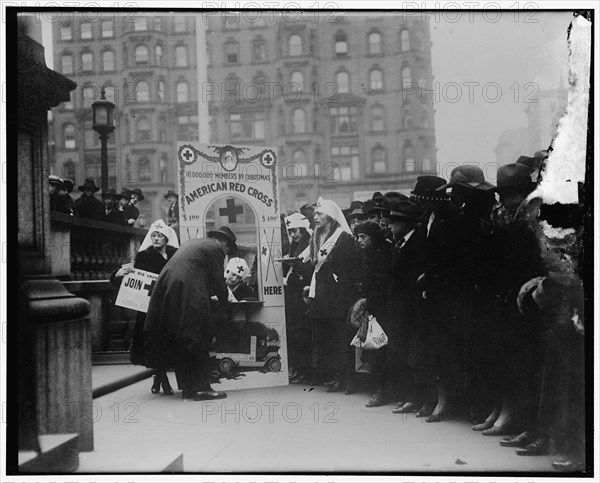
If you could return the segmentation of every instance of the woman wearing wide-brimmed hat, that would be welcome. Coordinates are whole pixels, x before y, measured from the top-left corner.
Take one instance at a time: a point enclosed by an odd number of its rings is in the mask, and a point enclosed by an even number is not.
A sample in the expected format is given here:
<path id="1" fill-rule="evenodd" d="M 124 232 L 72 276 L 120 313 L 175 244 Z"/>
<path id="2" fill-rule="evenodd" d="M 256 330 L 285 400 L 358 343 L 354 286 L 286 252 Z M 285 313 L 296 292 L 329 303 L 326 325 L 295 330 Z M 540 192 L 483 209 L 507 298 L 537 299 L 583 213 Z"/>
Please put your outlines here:
<path id="1" fill-rule="evenodd" d="M 174 230 L 166 225 L 163 220 L 158 220 L 151 225 L 145 238 L 141 245 L 134 262 L 133 267 L 126 266 L 120 268 L 111 274 L 111 283 L 119 286 L 123 278 L 134 268 L 159 275 L 166 264 L 176 252 L 179 246 L 178 238 Z M 170 385 L 166 372 L 166 365 L 147 360 L 144 345 L 144 326 L 147 314 L 138 311 L 130 353 L 130 359 L 133 364 L 146 365 L 157 369 L 151 389 L 152 393 L 158 393 L 161 387 L 166 395 L 173 395 L 173 391 Z"/>

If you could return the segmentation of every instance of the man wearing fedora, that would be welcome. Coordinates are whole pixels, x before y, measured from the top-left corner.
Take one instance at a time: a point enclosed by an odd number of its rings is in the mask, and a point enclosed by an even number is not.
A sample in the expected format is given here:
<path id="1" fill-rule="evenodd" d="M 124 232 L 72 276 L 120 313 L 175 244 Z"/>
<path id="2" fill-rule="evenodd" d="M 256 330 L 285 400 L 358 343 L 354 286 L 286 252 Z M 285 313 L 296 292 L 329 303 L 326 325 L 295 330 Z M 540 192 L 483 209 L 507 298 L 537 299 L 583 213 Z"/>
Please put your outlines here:
<path id="1" fill-rule="evenodd" d="M 235 246 L 236 237 L 228 227 L 222 227 L 216 230 L 208 232 L 208 238 L 194 239 L 184 242 L 163 269 L 157 281 L 150 300 L 144 328 L 146 344 L 151 359 L 153 353 L 158 354 L 175 369 L 178 382 L 184 399 L 209 400 L 225 398 L 226 393 L 214 391 L 211 386 L 210 361 L 209 353 L 213 339 L 218 332 L 216 324 L 217 313 L 226 312 L 228 297 L 227 285 L 223 276 L 226 256 L 226 247 Z M 210 300 L 214 295 L 218 299 L 217 308 Z"/>
<path id="2" fill-rule="evenodd" d="M 363 202 L 359 201 L 352 201 L 349 208 L 347 210 L 343 210 L 344 214 L 349 226 L 351 231 L 354 233 L 354 228 L 362 221 L 364 217 L 363 212 Z"/>
<path id="3" fill-rule="evenodd" d="M 393 248 L 392 253 L 392 270 L 388 290 L 388 325 L 383 329 L 388 330 L 388 386 L 390 390 L 390 396 L 399 401 L 393 413 L 417 412 L 423 399 L 416 386 L 414 346 L 416 305 L 419 294 L 417 284 L 417 279 L 423 269 L 423 244 L 422 235 L 418 230 L 418 221 L 423 214 L 416 204 L 407 200 L 399 200 L 392 204 L 387 215 L 390 221 Z"/>
<path id="4" fill-rule="evenodd" d="M 84 184 L 78 187 L 78 190 L 82 192 L 82 195 L 77 200 L 74 205 L 76 215 L 83 218 L 102 220 L 104 213 L 103 203 L 95 197 L 95 193 L 100 189 L 95 184 L 94 179 L 89 178 L 84 181 Z"/>
<path id="5" fill-rule="evenodd" d="M 398 192 L 392 191 L 384 194 L 383 197 L 382 204 L 380 212 L 380 218 L 379 222 L 386 235 L 386 239 L 391 243 L 393 238 L 393 235 L 389 226 L 390 224 L 390 220 L 389 215 L 392 205 L 398 201 L 404 200 L 408 200 L 408 197 Z"/>
<path id="6" fill-rule="evenodd" d="M 129 204 L 131 196 L 131 191 L 126 188 L 122 188 L 121 193 L 116 196 L 116 202 L 117 210 L 122 220 L 118 220 L 122 224 L 132 226 L 132 223 L 129 223 L 126 213 L 126 209 Z"/>
<path id="7" fill-rule="evenodd" d="M 169 204 L 167 210 L 167 224 L 173 228 L 179 235 L 179 216 L 178 201 L 178 197 L 177 193 L 172 190 L 168 190 L 167 194 L 163 195 Z"/>
<path id="8" fill-rule="evenodd" d="M 104 210 L 103 221 L 108 223 L 112 223 L 122 225 L 126 225 L 126 221 L 122 211 L 119 211 L 118 206 L 120 197 L 114 188 L 109 188 L 106 192 L 101 195 L 103 200 Z"/>
<path id="9" fill-rule="evenodd" d="M 460 208 L 457 231 L 456 271 L 455 330 L 457 345 L 456 370 L 453 379 L 455 393 L 452 402 L 457 402 L 458 396 L 461 392 L 470 413 L 471 422 L 476 425 L 475 429 L 483 430 L 487 436 L 489 428 L 479 426 L 487 417 L 494 405 L 493 390 L 493 382 L 489 376 L 489 345 L 493 343 L 489 337 L 490 326 L 494 323 L 493 312 L 495 281 L 495 261 L 493 257 L 491 211 L 495 202 L 494 185 L 486 181 L 482 171 L 478 166 L 466 165 L 455 168 L 445 188 L 451 188 L 453 197 Z"/>
<path id="10" fill-rule="evenodd" d="M 137 203 L 144 200 L 144 196 L 140 188 L 134 188 L 130 190 L 130 199 L 128 203 L 124 208 L 124 215 L 128 225 L 133 226 L 137 220 L 139 216 L 140 212 L 136 206 Z"/>
<path id="11" fill-rule="evenodd" d="M 429 422 L 436 422 L 446 409 L 447 399 L 447 388 L 451 383 L 456 356 L 455 348 L 458 343 L 454 333 L 454 302 L 456 295 L 456 266 L 458 211 L 445 192 L 445 180 L 434 176 L 420 176 L 410 197 L 425 211 L 416 235 L 422 242 L 423 258 L 423 266 L 416 280 L 418 293 L 418 300 L 416 306 L 414 346 L 414 364 L 417 383 L 421 395 L 422 405 L 416 413 L 416 417 L 424 417 Z"/>
<path id="12" fill-rule="evenodd" d="M 62 180 L 65 192 L 64 196 L 65 198 L 65 203 L 71 215 L 75 214 L 74 213 L 74 202 L 70 194 L 73 190 L 74 184 L 72 180 L 67 178 Z"/>
<path id="13" fill-rule="evenodd" d="M 499 167 L 497 174 L 497 191 L 502 209 L 502 217 L 495 216 L 494 243 L 493 251 L 496 255 L 495 293 L 496 297 L 497 326 L 491 334 L 493 343 L 488 348 L 488 356 L 491 362 L 490 373 L 497 379 L 496 409 L 497 419 L 488 433 L 496 435 L 516 434 L 534 428 L 537 405 L 540 393 L 544 338 L 542 321 L 537 313 L 521 313 L 516 303 L 521 288 L 528 280 L 546 275 L 534 222 L 541 200 L 537 199 L 527 200 L 537 185 L 531 179 L 529 169 L 523 164 L 515 163 Z M 532 432 L 516 440 L 504 441 L 505 446 L 522 446 L 534 442 L 528 439 Z"/>

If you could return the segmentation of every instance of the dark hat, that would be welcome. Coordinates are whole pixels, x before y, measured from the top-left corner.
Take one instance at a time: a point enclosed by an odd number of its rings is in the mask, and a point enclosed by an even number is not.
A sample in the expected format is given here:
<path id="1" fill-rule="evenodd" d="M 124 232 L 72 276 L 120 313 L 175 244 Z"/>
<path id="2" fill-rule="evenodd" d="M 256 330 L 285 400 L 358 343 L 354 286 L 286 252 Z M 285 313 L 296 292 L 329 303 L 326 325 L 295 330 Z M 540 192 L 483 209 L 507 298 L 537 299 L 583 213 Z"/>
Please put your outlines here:
<path id="1" fill-rule="evenodd" d="M 378 202 L 381 204 L 383 202 L 384 196 L 381 192 L 375 192 L 372 196 L 372 198 L 371 199 L 377 203 Z"/>
<path id="2" fill-rule="evenodd" d="M 125 198 L 129 200 L 131 197 L 131 192 L 130 190 L 126 188 L 122 188 L 121 192 L 119 196 L 119 199 Z"/>
<path id="3" fill-rule="evenodd" d="M 407 201 L 408 197 L 398 192 L 391 191 L 393 192 L 387 192 L 383 197 L 382 208 L 382 212 L 386 213 L 390 211 L 393 204 L 399 201 Z"/>
<path id="4" fill-rule="evenodd" d="M 228 226 L 223 226 L 216 230 L 209 231 L 207 235 L 210 238 L 220 238 L 225 240 L 229 242 L 235 243 L 237 239 L 236 237 Z"/>
<path id="5" fill-rule="evenodd" d="M 50 184 L 60 189 L 64 189 L 64 183 L 62 179 L 56 175 L 49 175 L 48 179 Z"/>
<path id="6" fill-rule="evenodd" d="M 445 185 L 447 183 L 443 178 L 435 176 L 418 176 L 414 189 L 411 193 L 411 198 L 432 201 L 450 201 L 450 196 L 437 190 L 439 188 Z"/>
<path id="7" fill-rule="evenodd" d="M 377 241 L 383 241 L 385 238 L 385 232 L 377 222 L 370 220 L 366 220 L 368 221 L 363 221 L 357 225 L 354 229 L 355 235 L 361 234 L 365 234 L 373 239 Z"/>
<path id="8" fill-rule="evenodd" d="M 475 189 L 483 191 L 487 191 L 494 188 L 495 186 L 486 181 L 482 169 L 477 166 L 471 165 L 463 165 L 453 169 L 451 173 L 450 181 L 436 189 L 436 191 L 441 191 L 454 186 L 462 186 L 469 189 Z"/>
<path id="9" fill-rule="evenodd" d="M 388 216 L 391 219 L 401 219 L 406 220 L 412 222 L 417 222 L 421 215 L 422 215 L 421 211 L 416 204 L 410 201 L 402 200 L 395 203 L 392 206 L 391 210 Z"/>
<path id="10" fill-rule="evenodd" d="M 345 218 L 349 218 L 362 217 L 363 215 L 363 202 L 359 201 L 352 201 L 349 208 L 343 211 Z"/>
<path id="11" fill-rule="evenodd" d="M 179 197 L 178 196 L 178 194 L 172 190 L 169 190 L 165 196 L 164 194 L 164 198 L 166 199 L 171 196 Z"/>
<path id="12" fill-rule="evenodd" d="M 132 189 L 131 190 L 131 194 L 136 194 L 138 198 L 139 202 L 140 201 L 144 200 L 145 197 L 144 197 L 140 188 L 134 188 Z"/>
<path id="13" fill-rule="evenodd" d="M 107 191 L 102 193 L 101 195 L 103 199 L 112 199 L 114 200 L 119 198 L 115 189 L 116 188 L 108 188 L 108 190 Z"/>
<path id="14" fill-rule="evenodd" d="M 496 192 L 500 193 L 508 189 L 514 189 L 531 192 L 535 188 L 536 183 L 532 181 L 529 167 L 526 164 L 518 163 L 509 164 L 502 166 L 497 170 L 497 185 Z"/>
<path id="15" fill-rule="evenodd" d="M 97 192 L 100 188 L 96 186 L 94 180 L 90 178 L 89 178 L 84 181 L 83 185 L 79 186 L 78 189 L 79 191 L 90 190 L 94 192 Z"/>
<path id="16" fill-rule="evenodd" d="M 316 204 L 317 203 L 309 203 L 311 204 L 306 204 L 301 206 L 300 209 L 300 213 L 310 220 L 313 218 L 315 210 Z"/>
<path id="17" fill-rule="evenodd" d="M 363 203 L 363 214 L 368 214 L 372 212 L 379 212 L 381 209 L 381 204 L 376 203 L 375 201 L 371 199 L 372 200 L 368 200 Z"/>
<path id="18" fill-rule="evenodd" d="M 69 193 L 73 190 L 74 186 L 74 184 L 72 180 L 68 179 L 62 179 L 65 190 Z"/>

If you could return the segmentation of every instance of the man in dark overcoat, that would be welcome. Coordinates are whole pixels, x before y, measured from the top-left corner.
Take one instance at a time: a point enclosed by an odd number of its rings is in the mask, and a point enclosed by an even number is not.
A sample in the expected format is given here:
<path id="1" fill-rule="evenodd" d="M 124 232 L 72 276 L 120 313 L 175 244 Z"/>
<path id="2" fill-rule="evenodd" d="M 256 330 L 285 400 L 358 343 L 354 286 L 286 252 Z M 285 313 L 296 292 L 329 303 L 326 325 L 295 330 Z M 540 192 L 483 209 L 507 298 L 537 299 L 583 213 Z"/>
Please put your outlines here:
<path id="1" fill-rule="evenodd" d="M 444 179 L 433 176 L 423 176 L 418 178 L 412 197 L 425 212 L 416 235 L 423 241 L 423 265 L 421 273 L 417 278 L 418 296 L 415 320 L 414 366 L 416 371 L 417 384 L 424 401 L 422 406 L 416 413 L 417 417 L 430 417 L 438 403 L 442 402 L 437 414 L 429 421 L 435 421 L 439 416 L 439 411 L 445 404 L 445 387 L 451 384 L 452 375 L 455 371 L 457 342 L 455 332 L 456 318 L 454 312 L 454 307 L 456 296 L 456 262 L 458 227 L 458 211 L 444 190 L 437 191 L 446 183 Z"/>
<path id="2" fill-rule="evenodd" d="M 413 359 L 415 328 L 415 309 L 419 294 L 416 281 L 423 269 L 423 245 L 422 234 L 418 232 L 418 221 L 422 214 L 417 205 L 407 200 L 394 203 L 388 214 L 393 240 L 391 276 L 387 293 L 388 301 L 388 365 L 390 392 L 395 395 L 400 402 L 392 412 L 397 413 L 414 412 L 419 409 L 418 403 L 422 402 L 422 398 L 416 391 Z"/>
<path id="3" fill-rule="evenodd" d="M 156 283 L 150 300 L 144 329 L 146 337 L 149 358 L 167 355 L 178 376 L 184 399 L 204 400 L 224 398 L 226 394 L 212 390 L 210 383 L 209 350 L 216 331 L 214 325 L 211 297 L 216 296 L 222 309 L 226 306 L 228 298 L 228 290 L 223 274 L 225 254 L 226 237 L 214 237 L 206 239 L 195 239 L 185 242 L 165 266 Z"/>
<path id="4" fill-rule="evenodd" d="M 102 202 L 95 197 L 95 193 L 100 189 L 95 184 L 94 179 L 86 179 L 83 185 L 79 186 L 78 188 L 82 193 L 81 197 L 76 200 L 74 204 L 75 215 L 80 217 L 98 220 L 102 220 L 104 215 L 104 208 Z"/>

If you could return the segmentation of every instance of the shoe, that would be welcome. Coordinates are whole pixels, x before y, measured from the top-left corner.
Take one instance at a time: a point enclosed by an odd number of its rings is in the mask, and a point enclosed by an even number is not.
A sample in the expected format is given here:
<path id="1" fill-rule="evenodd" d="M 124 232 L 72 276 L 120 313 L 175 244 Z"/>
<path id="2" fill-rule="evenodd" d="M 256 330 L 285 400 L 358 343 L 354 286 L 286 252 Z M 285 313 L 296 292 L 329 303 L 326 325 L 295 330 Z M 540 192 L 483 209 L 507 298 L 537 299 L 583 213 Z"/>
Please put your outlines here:
<path id="1" fill-rule="evenodd" d="M 298 384 L 303 382 L 306 378 L 306 376 L 301 375 L 293 378 L 290 378 L 289 383 L 292 384 Z"/>
<path id="2" fill-rule="evenodd" d="M 486 419 L 483 423 L 477 424 L 473 426 L 472 425 L 472 430 L 475 431 L 481 431 L 488 430 L 493 427 L 494 423 L 494 420 L 492 420 Z"/>
<path id="3" fill-rule="evenodd" d="M 330 385 L 329 386 L 326 391 L 328 393 L 342 392 L 343 388 L 343 386 L 341 382 L 340 381 L 336 381 L 334 384 Z"/>
<path id="4" fill-rule="evenodd" d="M 379 391 L 372 395 L 370 399 L 365 406 L 368 407 L 378 407 L 383 406 L 388 404 L 388 399 L 385 394 L 385 393 Z"/>
<path id="5" fill-rule="evenodd" d="M 346 395 L 350 395 L 355 394 L 358 390 L 357 386 L 355 384 L 351 383 L 350 383 L 346 385 L 344 392 Z"/>
<path id="6" fill-rule="evenodd" d="M 195 396 L 195 391 L 184 389 L 183 388 L 182 395 L 182 399 L 186 400 L 189 399 L 193 399 Z"/>
<path id="7" fill-rule="evenodd" d="M 154 394 L 156 394 L 160 392 L 161 383 L 161 379 L 160 379 L 155 375 L 153 380 L 153 384 L 151 388 L 151 392 Z"/>
<path id="8" fill-rule="evenodd" d="M 580 461 L 569 459 L 561 460 L 552 462 L 552 466 L 555 470 L 563 472 L 580 472 L 584 470 L 584 464 Z"/>
<path id="9" fill-rule="evenodd" d="M 515 432 L 515 425 L 510 422 L 499 425 L 494 424 L 491 428 L 482 431 L 482 434 L 486 436 L 504 436 L 516 433 Z"/>
<path id="10" fill-rule="evenodd" d="M 393 410 L 396 410 L 402 408 L 402 406 L 403 406 L 408 402 L 406 401 L 402 401 L 398 402 L 396 406 Z"/>
<path id="11" fill-rule="evenodd" d="M 525 431 L 520 434 L 514 437 L 504 439 L 499 442 L 500 445 L 504 447 L 514 447 L 523 448 L 527 446 L 531 442 L 535 439 L 535 434 L 530 431 Z"/>
<path id="12" fill-rule="evenodd" d="M 433 413 L 425 418 L 426 423 L 435 423 L 443 421 L 446 419 L 444 412 L 440 412 L 438 413 Z"/>
<path id="13" fill-rule="evenodd" d="M 320 383 L 323 385 L 326 386 L 332 386 L 336 384 L 337 380 L 331 380 L 329 381 Z"/>
<path id="14" fill-rule="evenodd" d="M 162 386 L 163 393 L 170 396 L 174 395 L 174 392 L 172 388 L 166 375 L 165 375 L 161 384 Z"/>
<path id="15" fill-rule="evenodd" d="M 194 400 L 197 401 L 223 399 L 227 397 L 227 394 L 224 392 L 214 391 L 196 391 L 194 396 Z"/>
<path id="16" fill-rule="evenodd" d="M 532 456 L 545 455 L 549 454 L 549 446 L 548 442 L 545 438 L 541 437 L 536 437 L 533 441 L 523 448 L 516 451 L 517 454 L 523 456 Z"/>
<path id="17" fill-rule="evenodd" d="M 415 417 L 419 418 L 426 417 L 430 416 L 433 412 L 434 408 L 433 406 L 426 403 L 415 413 Z"/>
<path id="18" fill-rule="evenodd" d="M 418 405 L 412 402 L 405 402 L 402 406 L 398 406 L 392 410 L 393 415 L 394 414 L 401 414 L 414 413 L 418 411 L 419 407 Z"/>

